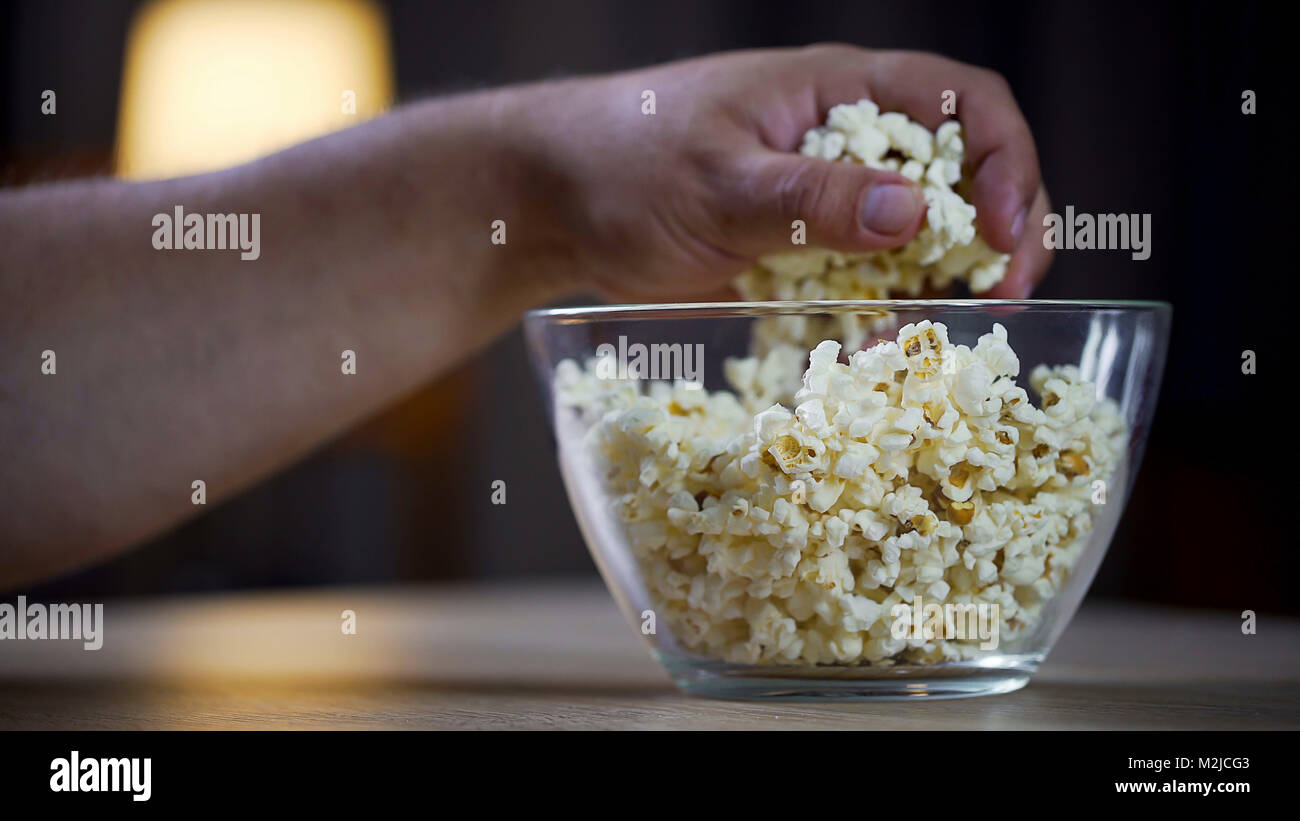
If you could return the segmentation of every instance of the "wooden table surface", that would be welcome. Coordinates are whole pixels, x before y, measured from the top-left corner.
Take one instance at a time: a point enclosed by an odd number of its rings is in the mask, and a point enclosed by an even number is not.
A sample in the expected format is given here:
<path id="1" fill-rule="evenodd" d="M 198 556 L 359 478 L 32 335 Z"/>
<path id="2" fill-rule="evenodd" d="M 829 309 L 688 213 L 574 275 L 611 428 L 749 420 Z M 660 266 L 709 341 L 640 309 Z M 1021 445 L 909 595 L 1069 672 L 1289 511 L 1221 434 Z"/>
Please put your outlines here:
<path id="1" fill-rule="evenodd" d="M 678 694 L 597 582 L 339 589 L 107 602 L 104 647 L 89 653 L 76 641 L 0 641 L 0 729 L 301 729 L 334 728 L 629 729 L 1077 729 L 1090 728 L 1275 729 L 1300 727 L 1300 621 L 1260 615 L 1257 635 L 1242 635 L 1237 613 L 1166 610 L 1087 602 L 1033 682 L 1017 693 L 976 699 L 874 703 L 764 703 L 709 700 Z M 344 635 L 339 627 L 343 610 L 356 611 L 357 635 Z"/>

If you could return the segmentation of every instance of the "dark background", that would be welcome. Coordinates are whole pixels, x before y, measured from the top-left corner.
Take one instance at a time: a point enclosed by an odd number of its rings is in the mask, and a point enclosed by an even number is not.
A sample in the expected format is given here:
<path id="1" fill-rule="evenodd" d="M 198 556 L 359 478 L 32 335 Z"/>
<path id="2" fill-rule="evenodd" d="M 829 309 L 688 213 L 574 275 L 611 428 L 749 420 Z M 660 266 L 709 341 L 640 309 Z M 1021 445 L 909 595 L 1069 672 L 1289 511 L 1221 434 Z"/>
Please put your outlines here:
<path id="1" fill-rule="evenodd" d="M 1037 137 L 1042 167 L 1057 211 L 1152 213 L 1152 256 L 1138 263 L 1125 252 L 1061 252 L 1038 297 L 1161 299 L 1175 304 L 1174 328 L 1163 391 L 1144 466 L 1093 593 L 1176 604 L 1300 612 L 1291 513 L 1296 510 L 1293 398 L 1279 377 L 1293 369 L 1281 341 L 1289 303 L 1296 192 L 1292 43 L 1279 13 L 1251 3 L 1006 3 L 491 2 L 387 2 L 400 100 L 456 89 L 626 68 L 719 50 L 840 40 L 872 47 L 925 49 L 996 69 L 1008 78 Z M 552 445 L 519 333 L 514 331 L 476 359 L 289 470 L 133 553 L 25 593 L 60 598 L 289 585 L 594 573 L 561 487 Z M 137 3 L 129 0 L 34 0 L 4 6 L 0 84 L 0 184 L 9 186 L 110 172 L 124 39 Z M 59 115 L 39 114 L 40 91 L 58 89 Z M 507 481 L 508 505 L 490 505 L 490 483 Z M 1259 374 L 1242 375 L 1241 355 L 1248 348 L 1257 353 Z M 1242 90 L 1258 93 L 1258 114 L 1241 113 Z M 0 436 L 0 451 L 24 446 Z"/>

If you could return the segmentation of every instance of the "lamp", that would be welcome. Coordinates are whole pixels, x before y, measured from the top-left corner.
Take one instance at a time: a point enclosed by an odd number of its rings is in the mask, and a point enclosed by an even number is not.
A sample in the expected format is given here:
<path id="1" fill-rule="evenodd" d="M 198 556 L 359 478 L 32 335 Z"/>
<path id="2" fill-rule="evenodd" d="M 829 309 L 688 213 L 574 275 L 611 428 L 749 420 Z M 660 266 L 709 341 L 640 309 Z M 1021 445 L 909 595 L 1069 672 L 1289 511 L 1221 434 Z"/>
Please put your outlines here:
<path id="1" fill-rule="evenodd" d="M 129 179 L 150 179 L 193 174 L 238 164 L 372 117 L 392 105 L 393 84 L 387 24 L 382 10 L 370 0 L 156 0 L 144 6 L 133 20 L 128 37 L 119 116 L 116 174 Z"/>

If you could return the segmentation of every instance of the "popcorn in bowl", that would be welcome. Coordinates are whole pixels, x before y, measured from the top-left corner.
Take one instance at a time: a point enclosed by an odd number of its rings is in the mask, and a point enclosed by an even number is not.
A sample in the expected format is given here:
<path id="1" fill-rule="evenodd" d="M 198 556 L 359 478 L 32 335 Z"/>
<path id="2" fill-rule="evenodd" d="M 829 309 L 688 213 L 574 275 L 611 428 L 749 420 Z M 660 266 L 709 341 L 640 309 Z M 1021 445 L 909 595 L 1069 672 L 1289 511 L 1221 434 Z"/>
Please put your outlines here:
<path id="1" fill-rule="evenodd" d="M 1003 642 L 1035 628 L 1046 604 L 1060 591 L 1089 540 L 1094 482 L 1109 480 L 1124 451 L 1127 430 L 1113 402 L 1101 399 L 1073 366 L 1035 368 L 1028 381 L 1043 399 L 1037 408 L 1017 381 L 1021 364 L 998 323 L 972 347 L 950 344 L 945 325 L 926 321 L 906 325 L 897 336 L 839 362 L 840 343 L 824 340 L 810 353 L 802 384 L 787 402 L 765 403 L 787 391 L 779 349 L 759 357 L 728 360 L 726 371 L 735 391 L 704 391 L 682 384 L 599 379 L 594 363 L 560 362 L 555 379 L 557 404 L 583 419 L 585 442 L 658 614 L 684 648 L 704 657 L 740 664 L 823 665 L 924 664 L 975 658 L 982 652 L 979 637 L 939 638 L 894 630 L 895 608 L 921 597 L 931 604 L 995 605 Z"/>

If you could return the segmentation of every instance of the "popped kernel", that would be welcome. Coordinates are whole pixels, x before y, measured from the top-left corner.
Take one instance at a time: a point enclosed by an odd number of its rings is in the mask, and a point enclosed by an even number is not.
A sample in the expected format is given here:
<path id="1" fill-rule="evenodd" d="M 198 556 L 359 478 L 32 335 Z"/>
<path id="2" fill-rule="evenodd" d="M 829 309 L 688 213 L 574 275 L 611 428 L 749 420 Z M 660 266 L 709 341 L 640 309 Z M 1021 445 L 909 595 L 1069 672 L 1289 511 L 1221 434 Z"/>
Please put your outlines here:
<path id="1" fill-rule="evenodd" d="M 972 181 L 964 174 L 966 155 L 959 122 L 947 120 L 934 133 L 900 113 L 880 113 L 875 103 L 866 99 L 830 108 L 826 124 L 806 132 L 799 152 L 807 156 L 899 172 L 918 183 L 926 204 L 924 225 L 913 239 L 899 248 L 866 253 L 846 253 L 810 248 L 764 256 L 734 281 L 736 289 L 746 300 L 877 300 L 900 296 L 918 297 L 925 288 L 942 289 L 957 281 L 965 281 L 973 293 L 985 293 L 1004 278 L 1010 256 L 991 249 L 976 228 L 976 208 L 957 192 L 968 190 Z M 859 349 L 879 326 L 872 318 L 843 314 L 833 322 L 807 317 L 765 317 L 755 324 L 759 343 L 784 341 L 809 347 L 839 331 L 839 340 L 849 349 Z"/>
<path id="2" fill-rule="evenodd" d="M 1126 432 L 1116 404 L 1100 399 L 1074 366 L 1035 367 L 1028 381 L 1051 411 L 1035 407 L 1015 381 L 1021 365 L 998 323 L 972 347 L 950 343 L 944 324 L 923 322 L 840 362 L 840 343 L 823 340 L 810 352 L 799 388 L 785 371 L 798 359 L 786 347 L 725 364 L 735 391 L 688 391 L 686 387 L 599 379 L 594 366 L 565 361 L 555 371 L 559 410 L 575 414 L 584 437 L 576 442 L 605 483 L 611 514 L 620 522 L 657 614 L 688 653 L 743 664 L 926 664 L 978 657 L 978 641 L 959 639 L 895 639 L 891 606 L 923 596 L 925 601 L 998 604 L 1002 639 L 1012 640 L 1040 623 L 1046 604 L 1061 591 L 1088 543 L 1094 517 L 1090 483 L 1070 481 L 1081 475 L 1109 480 L 1124 456 Z M 956 368 L 931 370 L 932 361 L 945 352 Z"/>

